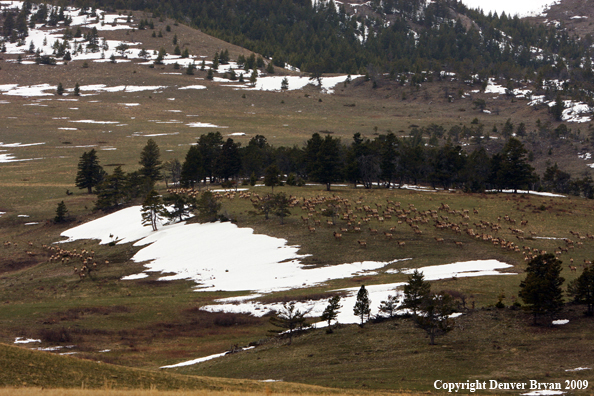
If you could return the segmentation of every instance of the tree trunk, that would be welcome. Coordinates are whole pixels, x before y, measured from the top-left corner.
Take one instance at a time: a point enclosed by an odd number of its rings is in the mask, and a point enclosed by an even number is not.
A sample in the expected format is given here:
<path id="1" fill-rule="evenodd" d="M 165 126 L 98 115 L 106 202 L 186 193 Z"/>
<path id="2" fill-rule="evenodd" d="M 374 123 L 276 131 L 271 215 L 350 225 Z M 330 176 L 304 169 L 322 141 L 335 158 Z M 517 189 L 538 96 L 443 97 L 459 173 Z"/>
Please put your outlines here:
<path id="1" fill-rule="evenodd" d="M 88 194 L 92 194 L 92 188 L 90 185 L 88 188 Z"/>

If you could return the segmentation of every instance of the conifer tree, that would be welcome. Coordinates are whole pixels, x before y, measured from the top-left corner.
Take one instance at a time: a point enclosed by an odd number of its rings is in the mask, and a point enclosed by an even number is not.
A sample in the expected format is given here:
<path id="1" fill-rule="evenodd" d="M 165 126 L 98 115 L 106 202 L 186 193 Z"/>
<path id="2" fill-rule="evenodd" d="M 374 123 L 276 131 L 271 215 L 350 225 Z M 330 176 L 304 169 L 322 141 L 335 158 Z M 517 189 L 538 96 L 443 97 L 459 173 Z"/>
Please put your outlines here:
<path id="1" fill-rule="evenodd" d="M 280 170 L 276 164 L 271 164 L 271 165 L 267 167 L 265 171 L 264 182 L 266 186 L 270 186 L 272 189 L 272 193 L 274 190 L 274 186 L 279 185 L 280 185 L 281 181 L 280 174 Z"/>
<path id="2" fill-rule="evenodd" d="M 370 309 L 371 302 L 369 298 L 369 294 L 364 285 L 362 285 L 357 295 L 357 299 L 355 305 L 353 309 L 354 315 L 359 316 L 361 321 L 360 326 L 364 326 L 364 320 L 367 316 L 368 321 L 371 313 L 371 307 Z"/>
<path id="3" fill-rule="evenodd" d="M 288 90 L 289 86 L 289 83 L 287 77 L 284 77 L 282 81 L 281 82 L 281 90 Z"/>
<path id="4" fill-rule="evenodd" d="M 393 295 L 388 295 L 387 299 L 381 302 L 379 307 L 379 311 L 388 315 L 389 319 L 393 317 L 396 311 L 398 303 L 398 297 L 397 295 L 391 296 Z"/>
<path id="5" fill-rule="evenodd" d="M 594 316 L 594 266 L 588 266 L 583 271 L 581 275 L 576 279 L 572 281 L 568 287 L 568 294 L 574 298 L 574 302 L 587 305 L 587 309 L 586 316 Z"/>
<path id="6" fill-rule="evenodd" d="M 429 295 L 431 286 L 429 282 L 424 281 L 424 277 L 423 273 L 416 270 L 414 270 L 413 274 L 409 277 L 407 285 L 404 286 L 404 298 L 402 306 L 412 310 L 415 317 L 417 313 L 424 299 Z"/>
<path id="7" fill-rule="evenodd" d="M 84 152 L 79 161 L 78 166 L 78 170 L 75 182 L 76 186 L 81 189 L 87 188 L 90 195 L 92 192 L 92 188 L 97 186 L 104 179 L 105 172 L 99 163 L 95 149 L 88 152 Z"/>
<path id="8" fill-rule="evenodd" d="M 545 315 L 551 318 L 563 308 L 563 293 L 561 286 L 565 279 L 560 276 L 562 262 L 551 253 L 543 255 L 540 255 L 532 259 L 528 264 L 526 278 L 521 282 L 519 295 L 528 306 L 534 317 L 534 324 L 536 324 L 538 317 Z"/>
<path id="9" fill-rule="evenodd" d="M 271 317 L 269 321 L 272 325 L 288 330 L 289 338 L 289 345 L 291 345 L 294 332 L 301 329 L 308 327 L 305 316 L 312 310 L 301 311 L 295 307 L 295 301 L 288 303 L 283 303 L 283 307 L 281 311 L 274 316 Z"/>
<path id="10" fill-rule="evenodd" d="M 155 190 L 151 190 L 148 194 L 143 203 L 141 211 L 142 217 L 142 222 L 143 226 L 152 226 L 153 231 L 157 231 L 157 225 L 160 220 L 165 217 L 166 211 L 161 198 Z"/>
<path id="11" fill-rule="evenodd" d="M 322 314 L 321 319 L 327 321 L 328 325 L 328 334 L 333 332 L 331 324 L 332 320 L 336 321 L 335 326 L 338 325 L 337 317 L 342 307 L 340 303 L 341 296 L 337 295 L 330 298 L 327 306 Z"/>
<path id="12" fill-rule="evenodd" d="M 68 211 L 64 202 L 65 201 L 61 201 L 57 206 L 56 212 L 56 216 L 54 218 L 54 222 L 57 223 L 61 223 L 66 221 Z"/>
<path id="13" fill-rule="evenodd" d="M 160 151 L 158 146 L 153 139 L 149 139 L 146 144 L 141 153 L 139 162 L 141 166 L 140 173 L 153 185 L 157 181 L 162 179 L 161 174 L 161 168 Z"/>
<path id="14" fill-rule="evenodd" d="M 60 96 L 63 95 L 64 91 L 65 91 L 63 86 L 61 82 L 60 82 L 57 87 L 56 94 Z"/>

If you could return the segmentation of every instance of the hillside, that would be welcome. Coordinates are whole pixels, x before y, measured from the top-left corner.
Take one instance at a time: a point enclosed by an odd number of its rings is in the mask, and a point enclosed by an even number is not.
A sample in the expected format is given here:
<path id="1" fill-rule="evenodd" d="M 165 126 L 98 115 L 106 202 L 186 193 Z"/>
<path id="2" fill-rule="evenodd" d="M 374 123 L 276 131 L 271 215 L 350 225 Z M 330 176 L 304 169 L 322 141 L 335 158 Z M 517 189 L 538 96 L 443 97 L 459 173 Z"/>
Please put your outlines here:
<path id="1" fill-rule="evenodd" d="M 283 393 L 433 391 L 435 380 L 458 382 L 493 379 L 502 382 L 585 380 L 591 374 L 592 318 L 584 315 L 585 307 L 571 301 L 567 286 L 588 268 L 594 256 L 592 85 L 587 17 L 590 11 L 584 3 L 565 1 L 549 9 L 547 16 L 522 19 L 481 15 L 454 1 L 420 2 L 400 1 L 332 4 L 301 2 L 238 2 L 94 2 L 98 9 L 31 6 L 30 14 L 1 1 L 0 120 L 0 303 L 1 386 L 86 387 L 197 389 Z M 424 272 L 434 291 L 454 295 L 456 311 L 451 330 L 430 347 L 426 335 L 403 310 L 397 318 L 380 318 L 379 302 L 402 294 L 402 288 L 415 268 Z M 540 252 L 554 253 L 562 262 L 564 306 L 554 317 L 541 317 L 537 326 L 518 293 L 530 260 Z M 184 221 L 158 222 L 156 231 L 142 225 L 140 207 L 153 186 L 162 198 L 197 197 L 211 190 L 222 222 L 206 223 L 203 208 L 181 216 Z M 289 340 L 276 336 L 270 318 L 291 300 L 316 327 Z M 526 149 L 516 163 L 529 169 L 529 176 L 514 186 L 498 165 L 510 142 Z M 77 189 L 75 182 L 83 157 L 93 150 L 103 170 L 103 183 Z M 164 178 L 152 184 L 142 173 L 141 155 L 150 141 L 158 147 Z M 353 307 L 360 285 L 368 287 L 373 318 L 360 328 Z M 341 296 L 340 326 L 328 335 L 320 316 L 333 295 Z M 289 197 L 284 211 L 265 209 L 268 193 Z M 226 174 L 225 147 L 240 164 Z M 64 218 L 55 221 L 59 203 L 68 208 Z M 322 143 L 335 148 L 323 163 Z M 323 170 L 337 170 L 326 180 Z M 171 191 L 182 184 L 193 189 Z"/>

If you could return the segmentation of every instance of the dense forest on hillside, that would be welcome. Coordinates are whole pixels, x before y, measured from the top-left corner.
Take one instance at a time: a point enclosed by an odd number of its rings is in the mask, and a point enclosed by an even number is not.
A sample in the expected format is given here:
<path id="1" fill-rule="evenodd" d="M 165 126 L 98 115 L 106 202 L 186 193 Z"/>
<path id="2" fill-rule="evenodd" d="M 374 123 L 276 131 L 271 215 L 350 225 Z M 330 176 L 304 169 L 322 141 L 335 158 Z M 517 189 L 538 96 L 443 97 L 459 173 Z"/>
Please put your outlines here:
<path id="1" fill-rule="evenodd" d="M 493 14 L 486 15 L 468 8 L 455 0 L 434 1 L 428 5 L 420 1 L 372 1 L 370 12 L 353 14 L 342 5 L 337 7 L 333 2 L 318 2 L 313 5 L 310 1 L 267 0 L 251 1 L 246 0 L 204 1 L 170 0 L 166 1 L 148 0 L 80 0 L 74 2 L 82 6 L 150 11 L 155 17 L 170 17 L 201 29 L 205 32 L 273 59 L 277 65 L 289 64 L 308 72 L 334 72 L 355 73 L 370 69 L 385 73 L 419 72 L 425 70 L 446 70 L 460 72 L 469 78 L 473 75 L 483 78 L 491 76 L 520 79 L 537 71 L 542 79 L 571 79 L 575 82 L 591 82 L 591 36 L 583 40 L 570 36 L 561 28 L 532 24 L 515 17 Z"/>

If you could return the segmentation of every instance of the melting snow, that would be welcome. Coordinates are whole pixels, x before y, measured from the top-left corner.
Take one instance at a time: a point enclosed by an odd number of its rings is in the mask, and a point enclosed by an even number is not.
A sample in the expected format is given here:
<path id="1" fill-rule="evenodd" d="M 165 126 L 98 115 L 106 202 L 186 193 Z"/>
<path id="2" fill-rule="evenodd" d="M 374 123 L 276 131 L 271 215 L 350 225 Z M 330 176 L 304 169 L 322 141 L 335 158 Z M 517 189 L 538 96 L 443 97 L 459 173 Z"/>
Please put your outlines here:
<path id="1" fill-rule="evenodd" d="M 41 343 L 41 340 L 39 339 L 30 339 L 28 338 L 26 339 L 22 337 L 16 337 L 14 343 L 16 344 L 35 343 Z"/>
<path id="2" fill-rule="evenodd" d="M 159 367 L 162 368 L 174 368 L 192 365 L 224 356 L 230 353 L 228 352 L 224 352 L 222 353 L 216 354 L 196 359 L 190 361 L 182 362 L 177 364 Z M 255 348 L 254 346 L 250 346 L 252 347 L 241 348 L 241 351 L 243 351 Z"/>
<path id="3" fill-rule="evenodd" d="M 558 320 L 552 321 L 552 324 L 555 325 L 564 325 L 570 322 L 568 321 L 570 320 L 564 319 L 562 320 Z"/>
<path id="4" fill-rule="evenodd" d="M 178 89 L 183 90 L 193 89 L 198 90 L 206 89 L 206 86 L 200 85 L 190 85 L 192 86 L 187 86 L 178 88 Z"/>
<path id="5" fill-rule="evenodd" d="M 198 122 L 196 122 L 192 123 L 186 124 L 186 126 L 193 127 L 198 127 L 205 128 L 203 127 L 216 128 L 228 128 L 228 126 L 219 126 L 214 124 Z"/>
<path id="6" fill-rule="evenodd" d="M 579 368 L 571 369 L 567 369 L 564 371 L 568 372 L 571 372 L 587 370 L 591 370 L 591 368 L 585 367 L 577 367 Z"/>

